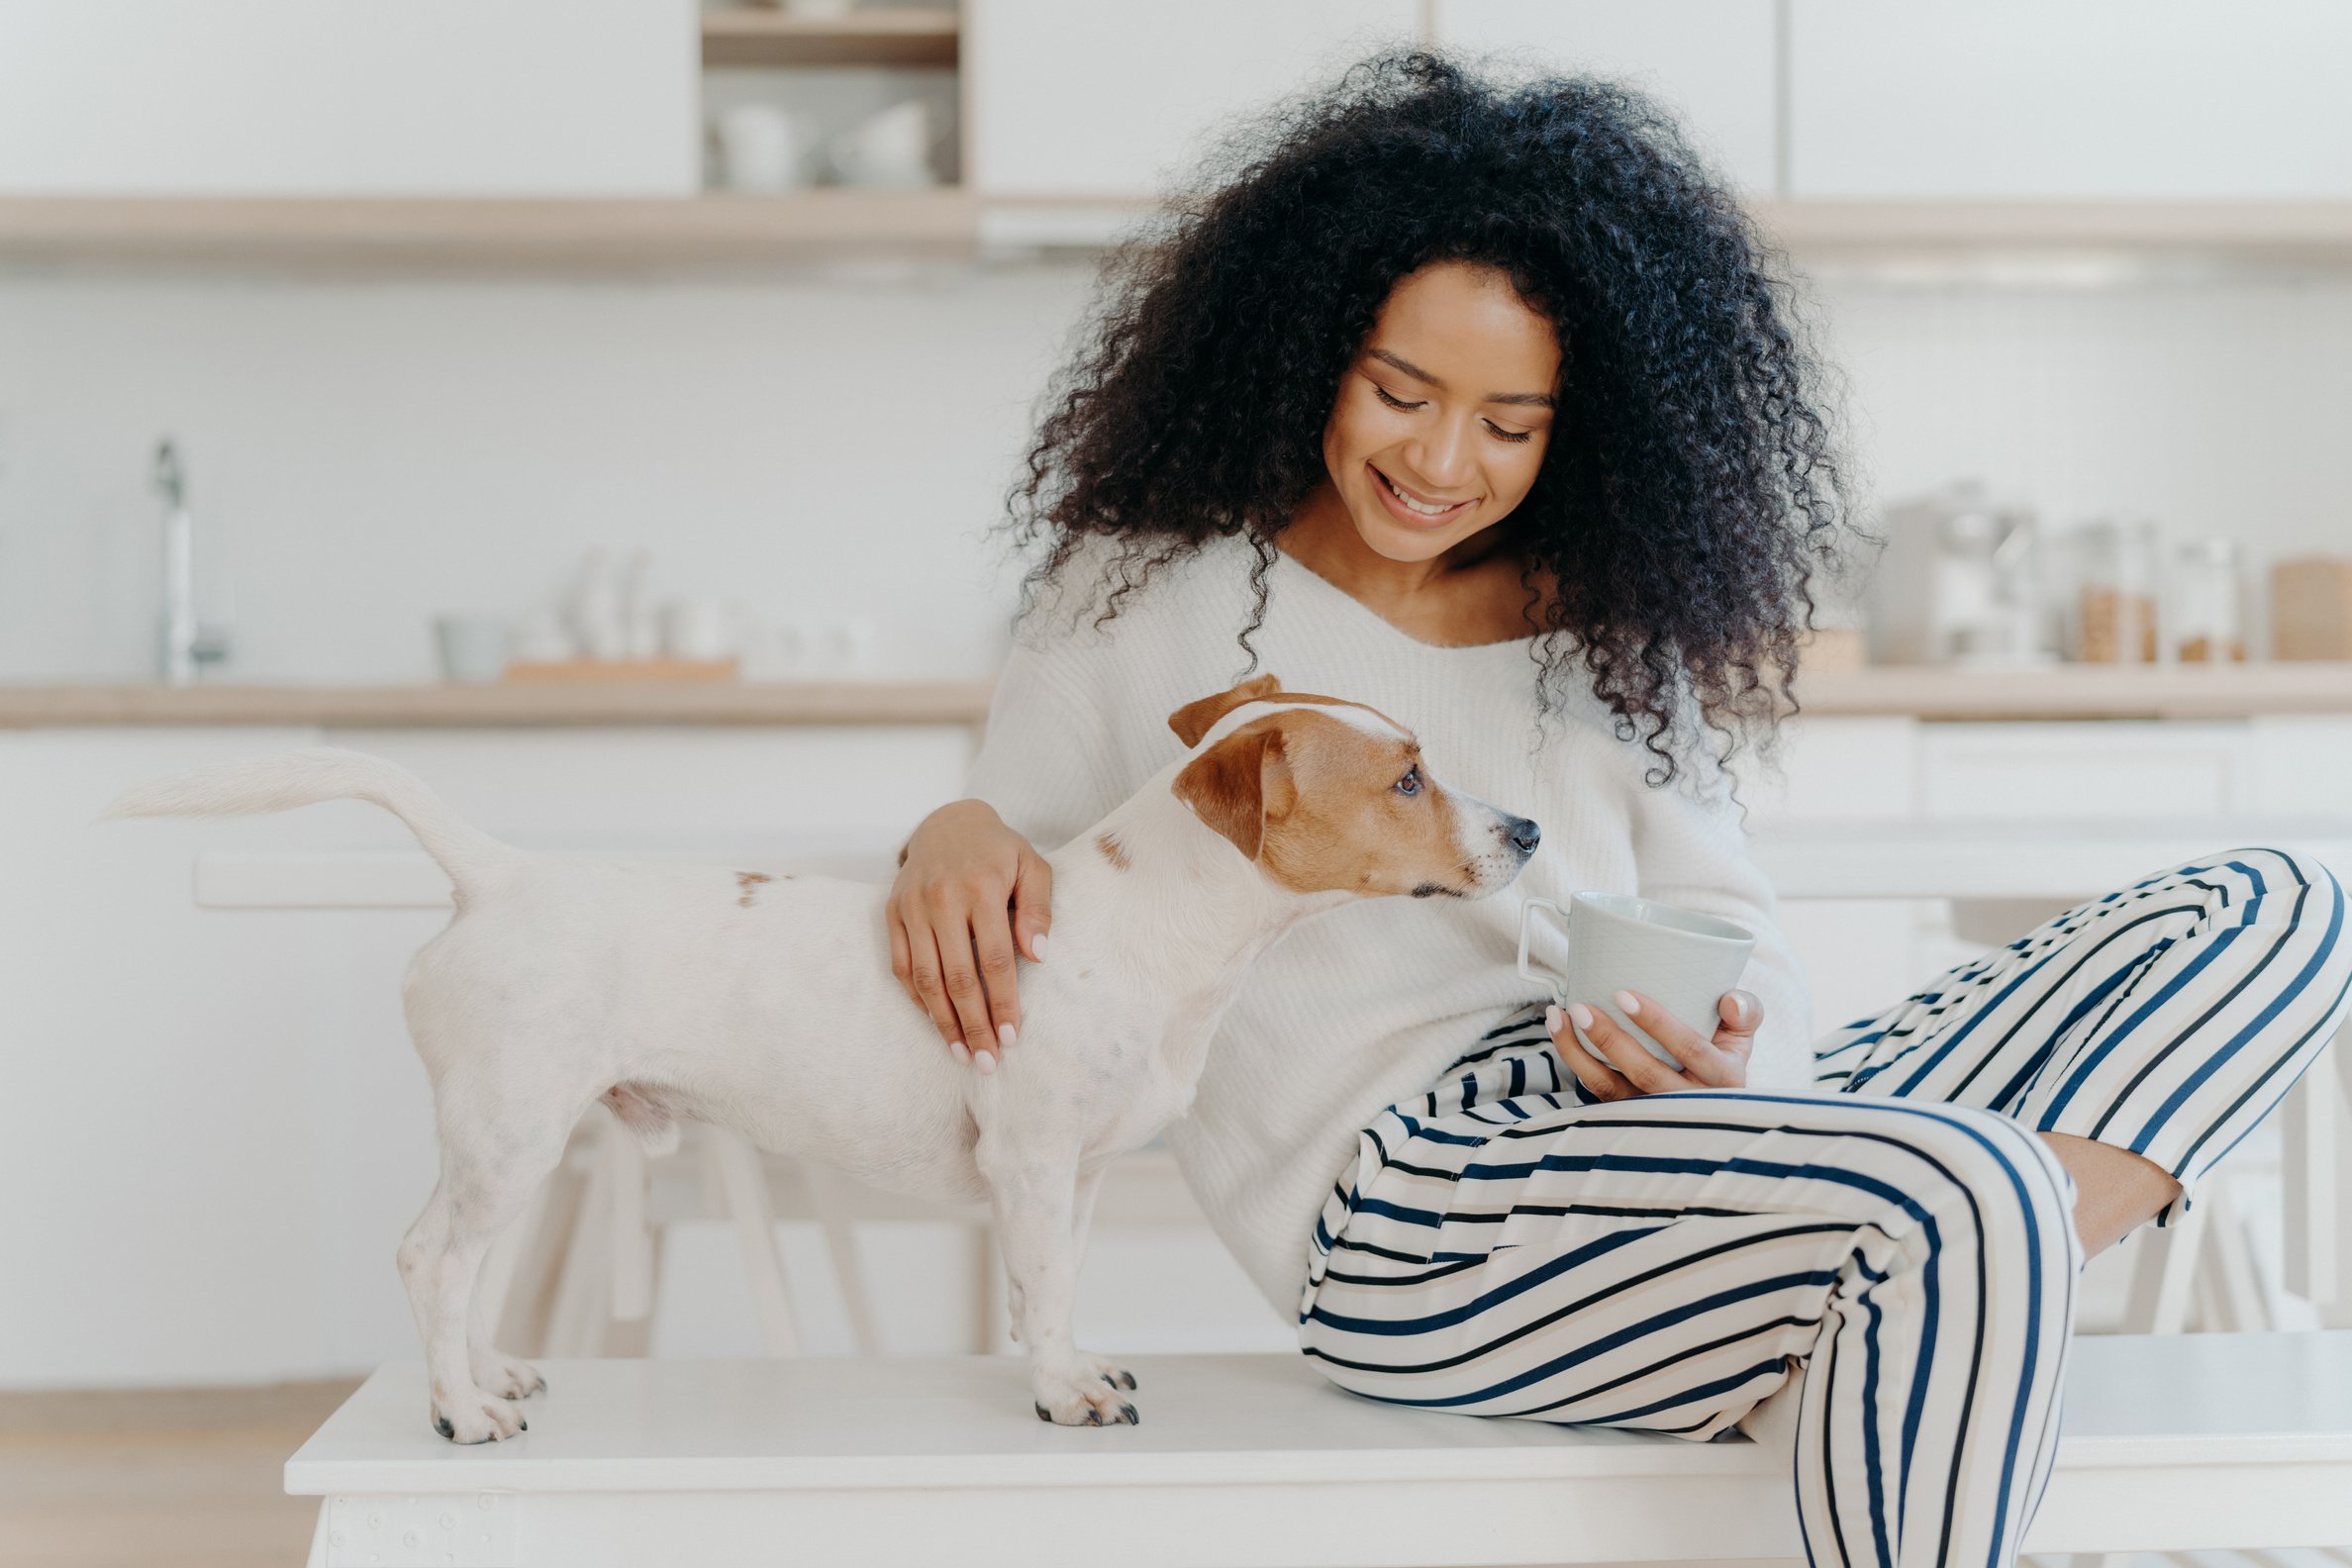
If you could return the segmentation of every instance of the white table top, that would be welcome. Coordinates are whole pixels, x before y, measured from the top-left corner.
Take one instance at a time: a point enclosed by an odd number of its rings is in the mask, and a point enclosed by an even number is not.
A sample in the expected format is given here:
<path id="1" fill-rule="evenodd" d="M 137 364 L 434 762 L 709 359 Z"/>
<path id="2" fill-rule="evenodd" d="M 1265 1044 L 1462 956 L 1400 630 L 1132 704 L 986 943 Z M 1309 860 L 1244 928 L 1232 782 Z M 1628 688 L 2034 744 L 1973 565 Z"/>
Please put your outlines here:
<path id="1" fill-rule="evenodd" d="M 1136 1357 L 1143 1424 L 1133 1428 L 1061 1428 L 1034 1420 L 1021 1359 L 982 1357 L 707 1361 L 567 1361 L 548 1364 L 549 1392 L 529 1402 L 532 1431 L 507 1443 L 455 1448 L 430 1430 L 421 1365 L 395 1362 L 376 1373 L 286 1464 L 286 1490 L 299 1496 L 343 1492 L 834 1490 L 937 1486 L 946 1455 L 957 1485 L 996 1488 L 1396 1480 L 1780 1476 L 1788 1460 L 1773 1445 L 1749 1442 L 1689 1443 L 1669 1437 L 1415 1412 L 1355 1398 L 1330 1386 L 1300 1356 Z M 2074 1344 L 2061 1469 L 2352 1462 L 2352 1331 L 2270 1335 L 2084 1336 Z"/>

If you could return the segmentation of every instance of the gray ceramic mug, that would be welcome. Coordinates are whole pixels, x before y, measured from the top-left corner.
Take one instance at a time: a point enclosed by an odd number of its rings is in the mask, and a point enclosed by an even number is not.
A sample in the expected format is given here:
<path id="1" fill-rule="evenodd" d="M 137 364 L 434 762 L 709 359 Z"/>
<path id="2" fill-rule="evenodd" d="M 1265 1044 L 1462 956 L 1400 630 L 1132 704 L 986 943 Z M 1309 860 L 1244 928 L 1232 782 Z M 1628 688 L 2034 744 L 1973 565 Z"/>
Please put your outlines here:
<path id="1" fill-rule="evenodd" d="M 1540 897 L 1525 899 L 1520 916 L 1518 969 L 1522 977 L 1546 985 L 1560 1007 L 1579 1001 L 1605 1014 L 1661 1059 L 1673 1064 L 1673 1057 L 1611 1000 L 1618 989 L 1636 991 L 1663 1004 L 1672 1016 L 1706 1036 L 1715 1031 L 1719 997 L 1736 986 L 1755 942 L 1754 933 L 1730 921 L 1633 896 L 1581 890 L 1570 896 L 1568 909 Z M 1548 912 L 1559 924 L 1568 946 L 1564 973 L 1531 962 L 1530 943 L 1538 911 Z M 1579 1029 L 1577 1038 L 1590 1050 L 1593 1042 Z"/>

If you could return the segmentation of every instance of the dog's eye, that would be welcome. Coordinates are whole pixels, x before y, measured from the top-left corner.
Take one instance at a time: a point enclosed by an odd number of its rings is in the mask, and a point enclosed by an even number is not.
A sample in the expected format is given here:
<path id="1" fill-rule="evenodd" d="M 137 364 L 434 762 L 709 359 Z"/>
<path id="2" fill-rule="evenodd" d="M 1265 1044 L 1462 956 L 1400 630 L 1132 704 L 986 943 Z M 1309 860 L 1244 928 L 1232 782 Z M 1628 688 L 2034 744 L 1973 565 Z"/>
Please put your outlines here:
<path id="1" fill-rule="evenodd" d="M 1394 787 L 1399 793 L 1408 796 L 1419 795 L 1421 787 L 1417 764 L 1397 781 Z"/>

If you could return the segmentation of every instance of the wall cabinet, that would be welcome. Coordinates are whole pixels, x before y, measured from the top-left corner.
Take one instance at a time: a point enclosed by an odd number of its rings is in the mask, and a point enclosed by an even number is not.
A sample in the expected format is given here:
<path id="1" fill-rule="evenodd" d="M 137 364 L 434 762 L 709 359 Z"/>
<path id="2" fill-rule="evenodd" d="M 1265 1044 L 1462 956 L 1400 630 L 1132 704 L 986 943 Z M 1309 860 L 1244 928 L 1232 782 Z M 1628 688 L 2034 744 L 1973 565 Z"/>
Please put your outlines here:
<path id="1" fill-rule="evenodd" d="M 694 0 L 14 0 L 0 8 L 0 192 L 15 194 L 312 196 L 640 196 L 689 194 L 699 185 L 698 38 Z"/>
<path id="2" fill-rule="evenodd" d="M 1790 7 L 1789 196 L 1820 198 L 2334 199 L 2352 197 L 2352 103 L 2341 90 L 2344 61 L 2352 56 L 2352 9 L 2323 0 L 2251 0 L 2221 7 L 2193 0 L 1981 0 L 1969 5 L 1889 5 L 1880 0 L 1786 0 Z"/>
<path id="3" fill-rule="evenodd" d="M 1186 5 L 1073 4 L 1068 0 L 966 0 L 963 66 L 971 101 L 965 161 L 971 183 L 983 196 L 1145 199 L 1169 189 L 1207 148 L 1204 139 L 1231 116 L 1271 104 L 1382 46 L 1414 39 L 1418 0 L 1198 0 Z"/>
<path id="4" fill-rule="evenodd" d="M 1435 30 L 1439 43 L 1554 71 L 1585 71 L 1621 79 L 1652 95 L 1675 114 L 1698 148 L 1737 186 L 1769 192 L 1775 183 L 1776 113 L 1773 7 L 1762 0 L 1647 0 L 1636 6 L 1614 0 L 1435 0 Z"/>

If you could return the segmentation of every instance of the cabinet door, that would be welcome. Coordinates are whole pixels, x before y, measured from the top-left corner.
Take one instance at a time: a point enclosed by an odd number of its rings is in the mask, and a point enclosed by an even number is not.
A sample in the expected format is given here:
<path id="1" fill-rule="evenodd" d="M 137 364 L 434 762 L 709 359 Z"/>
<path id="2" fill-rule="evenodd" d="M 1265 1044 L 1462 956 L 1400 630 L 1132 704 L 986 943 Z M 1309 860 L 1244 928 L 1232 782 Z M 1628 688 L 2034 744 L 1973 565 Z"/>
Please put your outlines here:
<path id="1" fill-rule="evenodd" d="M 1750 190 L 1769 191 L 1775 182 L 1774 8 L 1770 0 L 1647 0 L 1636 6 L 1617 0 L 1435 0 L 1438 42 L 1540 66 L 1617 77 L 1648 93 L 1674 112 L 1698 148 L 1737 185 Z"/>
<path id="2" fill-rule="evenodd" d="M 2315 198 L 2352 196 L 2352 105 L 2340 80 L 2352 49 L 2352 9 L 2329 0 L 2241 0 L 2225 6 L 2195 0 L 1979 0 L 1967 5 L 1890 5 L 1881 0 L 1790 0 L 1790 194 L 1824 198 Z"/>
<path id="3" fill-rule="evenodd" d="M 0 8 L 0 192 L 112 195 L 656 195 L 691 193 L 699 177 L 697 19 L 692 0 L 12 0 Z"/>
<path id="4" fill-rule="evenodd" d="M 963 60 L 973 184 L 986 196 L 1083 196 L 1135 201 L 1159 195 L 1202 154 L 1220 122 L 1318 85 L 1380 46 L 1413 41 L 1419 0 L 1193 0 L 1189 4 L 1074 3 L 1069 0 L 966 0 Z"/>

